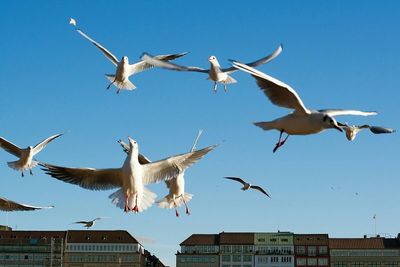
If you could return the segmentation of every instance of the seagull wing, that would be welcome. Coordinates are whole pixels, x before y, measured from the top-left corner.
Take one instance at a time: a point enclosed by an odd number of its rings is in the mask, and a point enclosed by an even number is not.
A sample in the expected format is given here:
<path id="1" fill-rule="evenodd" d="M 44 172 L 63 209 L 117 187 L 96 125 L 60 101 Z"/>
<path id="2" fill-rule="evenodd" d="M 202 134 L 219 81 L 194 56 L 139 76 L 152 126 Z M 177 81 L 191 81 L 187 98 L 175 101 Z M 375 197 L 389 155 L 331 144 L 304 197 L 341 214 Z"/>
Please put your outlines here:
<path id="1" fill-rule="evenodd" d="M 325 109 L 321 110 L 317 110 L 320 112 L 328 115 L 333 117 L 335 116 L 350 115 L 369 116 L 373 115 L 377 115 L 377 112 L 371 111 L 366 112 L 362 111 L 355 110 L 337 109 Z"/>
<path id="2" fill-rule="evenodd" d="M 169 158 L 147 164 L 142 166 L 143 167 L 144 181 L 143 179 L 144 184 L 154 183 L 163 180 L 172 178 L 176 176 L 190 166 L 196 162 L 217 146 L 213 145 L 199 150 L 175 156 L 169 157 Z"/>
<path id="3" fill-rule="evenodd" d="M 0 147 L 1 147 L 8 152 L 16 156 L 16 157 L 20 157 L 21 155 L 21 148 L 20 148 L 11 142 L 1 137 L 0 138 Z"/>
<path id="4" fill-rule="evenodd" d="M 259 186 L 250 186 L 250 188 L 257 190 L 261 192 L 267 196 L 270 197 L 266 191 L 262 188 Z"/>
<path id="5" fill-rule="evenodd" d="M 27 211 L 43 209 L 52 208 L 55 206 L 39 207 L 33 206 L 19 203 L 3 198 L 0 197 L 0 210 L 5 211 Z"/>
<path id="6" fill-rule="evenodd" d="M 251 74 L 255 78 L 258 85 L 263 91 L 273 104 L 283 107 L 293 109 L 297 112 L 304 113 L 311 113 L 304 105 L 301 99 L 298 95 L 295 90 L 288 85 L 272 77 L 253 68 L 233 60 L 233 66 L 238 69 L 242 70 Z"/>
<path id="7" fill-rule="evenodd" d="M 151 162 L 152 161 L 145 156 L 139 153 L 138 158 L 139 163 L 142 164 L 146 164 Z M 130 146 L 123 141 L 122 140 L 118 140 L 118 142 L 122 147 L 125 153 L 129 153 L 130 147 Z"/>
<path id="8" fill-rule="evenodd" d="M 77 224 L 87 224 L 90 222 L 86 221 L 78 221 L 73 223 Z"/>
<path id="9" fill-rule="evenodd" d="M 82 30 L 78 29 L 77 28 L 77 32 L 82 35 L 82 36 L 88 40 L 98 48 L 115 66 L 117 66 L 119 62 L 115 55 L 114 55 L 104 47 L 95 41 L 85 34 Z"/>
<path id="10" fill-rule="evenodd" d="M 183 66 L 167 61 L 161 60 L 147 53 L 143 53 L 142 57 L 140 58 L 143 60 L 148 64 L 154 66 L 172 70 L 179 71 L 191 71 L 196 72 L 209 73 L 209 69 L 205 69 L 197 67 L 187 66 Z"/>
<path id="11" fill-rule="evenodd" d="M 224 177 L 224 178 L 232 180 L 239 182 L 243 185 L 245 185 L 248 183 L 246 182 L 242 179 L 238 177 Z"/>
<path id="12" fill-rule="evenodd" d="M 128 70 L 129 75 L 133 75 L 133 74 L 141 72 L 154 67 L 155 65 L 150 64 L 146 61 L 144 60 L 142 60 L 138 62 L 129 66 L 129 72 Z M 183 52 L 185 53 L 174 54 L 162 55 L 155 56 L 154 58 L 163 62 L 170 61 L 168 60 L 173 60 L 177 58 L 181 57 L 187 54 L 187 52 Z"/>
<path id="13" fill-rule="evenodd" d="M 104 169 L 82 168 L 72 168 L 57 166 L 45 163 L 39 163 L 43 170 L 49 175 L 57 179 L 68 183 L 75 184 L 86 189 L 95 190 L 104 190 L 122 187 L 122 181 L 123 177 L 121 168 L 115 169 Z"/>
<path id="14" fill-rule="evenodd" d="M 369 128 L 372 133 L 377 134 L 392 133 L 396 132 L 396 130 L 391 128 L 387 128 L 378 126 L 370 126 Z"/>
<path id="15" fill-rule="evenodd" d="M 196 148 L 198 141 L 202 133 L 202 129 L 201 131 L 200 129 L 197 135 L 190 151 L 193 152 Z"/>
<path id="16" fill-rule="evenodd" d="M 51 136 L 44 140 L 39 143 L 33 147 L 33 155 L 35 155 L 45 148 L 46 145 L 55 139 L 59 137 L 64 134 L 58 134 Z"/>
<path id="17" fill-rule="evenodd" d="M 282 51 L 283 50 L 283 46 L 281 44 L 273 53 L 267 56 L 250 63 L 246 63 L 247 66 L 254 67 L 264 64 L 265 64 L 271 61 L 277 57 Z M 233 72 L 237 70 L 238 69 L 234 67 L 230 67 L 230 68 L 223 69 L 220 71 L 227 72 Z"/>

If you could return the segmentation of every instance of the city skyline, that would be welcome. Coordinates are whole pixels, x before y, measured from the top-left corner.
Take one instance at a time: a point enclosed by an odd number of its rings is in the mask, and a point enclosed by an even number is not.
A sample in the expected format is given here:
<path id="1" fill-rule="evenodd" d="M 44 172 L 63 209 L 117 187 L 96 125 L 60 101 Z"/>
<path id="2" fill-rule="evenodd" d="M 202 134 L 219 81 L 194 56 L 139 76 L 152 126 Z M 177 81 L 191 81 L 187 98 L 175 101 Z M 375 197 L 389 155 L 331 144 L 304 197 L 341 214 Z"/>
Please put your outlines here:
<path id="1" fill-rule="evenodd" d="M 167 265 L 175 266 L 175 254 L 181 241 L 191 233 L 209 233 L 225 231 L 262 231 L 327 232 L 335 236 L 360 236 L 378 233 L 397 234 L 399 193 L 398 134 L 374 135 L 364 130 L 350 143 L 338 130 L 328 130 L 318 135 L 290 136 L 286 144 L 273 154 L 272 150 L 279 135 L 278 131 L 262 131 L 252 122 L 272 120 L 291 111 L 273 105 L 260 90 L 251 76 L 241 71 L 231 74 L 239 83 L 229 85 L 227 94 L 219 84 L 217 94 L 212 91 L 212 83 L 203 74 L 171 71 L 156 68 L 133 76 L 131 80 L 137 87 L 135 91 L 121 91 L 117 96 L 115 87 L 105 90 L 109 82 L 103 74 L 115 71 L 112 64 L 68 23 L 71 17 L 75 19 L 79 28 L 119 57 L 128 56 L 131 62 L 138 60 L 144 51 L 151 55 L 190 52 L 175 63 L 209 68 L 208 56 L 216 55 L 222 67 L 230 67 L 229 58 L 249 62 L 269 54 L 283 43 L 283 51 L 276 59 L 256 68 L 292 86 L 307 106 L 315 108 L 345 108 L 379 112 L 377 116 L 365 117 L 345 116 L 337 120 L 355 125 L 370 124 L 398 129 L 397 103 L 400 98 L 399 79 L 400 38 L 398 34 L 400 5 L 397 1 L 307 2 L 278 2 L 262 1 L 232 3 L 228 1 L 193 3 L 175 1 L 117 2 L 99 1 L 95 3 L 75 1 L 65 2 L 5 1 L 0 3 L 0 21 L 3 37 L 0 47 L 2 60 L 0 88 L 2 99 L 0 110 L 1 136 L 24 148 L 53 134 L 64 133 L 37 156 L 37 160 L 56 165 L 74 167 L 119 168 L 125 159 L 125 153 L 116 141 L 132 136 L 139 144 L 139 151 L 153 160 L 188 152 L 198 131 L 203 130 L 197 148 L 220 145 L 186 172 L 186 192 L 194 195 L 189 204 L 191 215 L 187 216 L 181 206 L 180 217 L 176 219 L 174 210 L 161 209 L 155 205 L 140 214 L 126 213 L 112 204 L 108 196 L 116 190 L 90 191 L 52 178 L 36 167 L 22 179 L 20 173 L 8 167 L 7 162 L 17 160 L 14 156 L 0 149 L 0 196 L 17 202 L 40 206 L 55 205 L 54 209 L 31 212 L 0 213 L 0 225 L 8 225 L 17 229 L 54 230 L 82 228 L 72 222 L 106 216 L 112 218 L 101 222 L 92 229 L 126 229 Z M 225 180 L 224 176 L 240 176 L 264 188 L 272 198 L 251 191 L 241 192 L 235 184 Z M 168 192 L 164 182 L 148 186 L 161 200 Z"/>

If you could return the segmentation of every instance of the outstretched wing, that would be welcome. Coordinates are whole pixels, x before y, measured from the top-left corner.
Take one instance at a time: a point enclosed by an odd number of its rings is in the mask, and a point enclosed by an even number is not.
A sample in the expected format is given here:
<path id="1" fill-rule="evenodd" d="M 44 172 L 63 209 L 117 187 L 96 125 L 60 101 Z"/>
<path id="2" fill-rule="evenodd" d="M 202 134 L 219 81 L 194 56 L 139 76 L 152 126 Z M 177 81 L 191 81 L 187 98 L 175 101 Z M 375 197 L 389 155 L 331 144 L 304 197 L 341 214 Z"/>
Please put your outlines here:
<path id="1" fill-rule="evenodd" d="M 122 168 L 114 169 L 104 169 L 82 168 L 72 168 L 57 166 L 45 163 L 39 163 L 45 173 L 57 179 L 68 183 L 75 184 L 86 189 L 95 190 L 104 190 L 122 187 Z"/>
<path id="2" fill-rule="evenodd" d="M 5 211 L 29 211 L 43 209 L 53 208 L 55 206 L 40 207 L 23 204 L 12 201 L 4 198 L 0 198 L 0 210 Z"/>
<path id="3" fill-rule="evenodd" d="M 117 66 L 119 62 L 117 58 L 109 51 L 104 47 L 92 39 L 81 30 L 79 29 L 77 29 L 77 32 L 82 35 L 82 36 L 88 40 L 98 48 L 115 66 Z"/>
<path id="4" fill-rule="evenodd" d="M 239 182 L 243 185 L 247 184 L 246 183 L 244 180 L 238 177 L 231 177 L 227 176 L 229 177 L 224 177 L 224 178 L 232 180 Z"/>
<path id="5" fill-rule="evenodd" d="M 33 155 L 35 155 L 41 151 L 42 150 L 43 150 L 46 145 L 55 139 L 59 137 L 64 134 L 58 134 L 51 136 L 44 140 L 39 143 L 33 147 Z"/>
<path id="6" fill-rule="evenodd" d="M 273 104 L 283 107 L 293 109 L 297 112 L 304 113 L 311 113 L 304 105 L 301 99 L 293 88 L 286 84 L 266 74 L 244 64 L 240 63 L 236 61 L 231 62 L 235 68 L 242 70 L 250 74 L 255 78 L 257 83 L 260 88 Z"/>
<path id="7" fill-rule="evenodd" d="M 196 148 L 198 141 L 203 131 L 204 130 L 199 130 L 194 142 L 190 151 L 193 152 Z"/>
<path id="8" fill-rule="evenodd" d="M 179 71 L 192 71 L 196 72 L 209 73 L 209 69 L 205 69 L 197 67 L 189 66 L 182 66 L 168 61 L 164 61 L 157 58 L 147 53 L 143 53 L 142 57 L 140 58 L 143 60 L 148 64 L 154 66 L 172 70 Z"/>
<path id="9" fill-rule="evenodd" d="M 176 176 L 190 166 L 196 162 L 217 146 L 213 145 L 199 150 L 175 156 L 170 157 L 166 159 L 150 163 L 142 166 L 143 168 L 144 180 L 144 184 L 154 183 L 163 180 L 172 178 Z"/>
<path id="10" fill-rule="evenodd" d="M 396 130 L 391 128 L 387 128 L 378 126 L 370 126 L 369 128 L 372 133 L 377 134 L 393 133 L 397 131 Z"/>
<path id="11" fill-rule="evenodd" d="M 377 115 L 377 112 L 373 111 L 367 111 L 367 112 L 355 110 L 337 109 L 323 109 L 321 110 L 317 110 L 320 112 L 328 115 L 332 117 L 336 116 L 349 115 L 370 116 L 373 115 Z"/>
<path id="12" fill-rule="evenodd" d="M 257 190 L 261 192 L 267 196 L 270 197 L 266 191 L 262 188 L 259 186 L 251 186 L 250 188 Z"/>
<path id="13" fill-rule="evenodd" d="M 247 66 L 254 67 L 264 64 L 265 64 L 273 60 L 274 59 L 282 52 L 283 48 L 282 43 L 273 53 L 267 56 L 252 62 L 248 63 L 246 63 Z M 230 67 L 230 68 L 221 69 L 221 71 L 226 72 L 233 72 L 237 70 L 238 69 L 234 67 Z"/>
<path id="14" fill-rule="evenodd" d="M 129 75 L 133 75 L 133 74 L 141 72 L 154 67 L 154 65 L 150 64 L 146 61 L 144 60 L 142 60 L 138 62 L 131 65 L 129 65 Z M 187 52 L 183 52 L 185 53 L 174 54 L 162 55 L 155 56 L 154 58 L 163 62 L 166 62 L 170 60 L 174 60 L 175 59 L 183 56 L 187 54 Z"/>
<path id="15" fill-rule="evenodd" d="M 21 156 L 21 148 L 20 148 L 16 145 L 9 141 L 1 137 L 0 138 L 0 147 L 1 147 L 9 153 L 13 154 L 14 156 L 19 157 Z"/>

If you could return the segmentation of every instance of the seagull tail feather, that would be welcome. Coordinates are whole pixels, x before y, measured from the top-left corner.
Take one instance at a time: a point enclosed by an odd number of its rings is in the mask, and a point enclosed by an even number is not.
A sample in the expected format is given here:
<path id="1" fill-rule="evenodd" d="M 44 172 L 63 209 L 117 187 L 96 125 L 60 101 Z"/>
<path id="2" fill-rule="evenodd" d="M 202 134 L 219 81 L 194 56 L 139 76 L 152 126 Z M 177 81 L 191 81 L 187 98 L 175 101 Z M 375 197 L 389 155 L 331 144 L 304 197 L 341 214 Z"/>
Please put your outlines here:
<path id="1" fill-rule="evenodd" d="M 155 201 L 155 200 L 157 196 L 155 193 L 149 190 L 145 187 L 144 188 L 143 196 L 141 200 L 138 204 L 139 212 L 143 211 L 152 206 Z"/>
<path id="2" fill-rule="evenodd" d="M 111 203 L 115 205 L 119 208 L 124 210 L 125 204 L 124 200 L 125 202 L 124 194 L 121 187 L 121 189 L 118 190 L 110 195 L 109 196 L 110 199 L 112 199 Z"/>
<path id="3" fill-rule="evenodd" d="M 115 79 L 115 75 L 110 74 L 106 74 L 106 78 L 115 85 L 115 86 L 121 90 L 132 90 L 136 89 L 136 87 L 131 81 L 127 80 L 123 82 L 117 81 Z"/>
<path id="4" fill-rule="evenodd" d="M 259 127 L 262 128 L 262 129 L 268 131 L 266 130 L 271 130 L 276 129 L 276 126 L 274 122 L 258 122 L 254 123 L 254 125 Z"/>
<path id="5" fill-rule="evenodd" d="M 168 195 L 163 198 L 159 200 L 156 202 L 159 207 L 162 208 L 170 209 L 175 208 L 174 202 L 172 198 Z M 184 204 L 184 200 L 187 203 L 192 199 L 193 195 L 185 192 L 183 195 L 183 198 L 181 197 L 175 199 L 175 204 L 176 202 L 177 207 L 181 206 Z"/>
<path id="6" fill-rule="evenodd" d="M 227 85 L 228 84 L 237 83 L 237 80 L 236 80 L 232 77 L 228 75 L 227 79 L 226 80 Z"/>

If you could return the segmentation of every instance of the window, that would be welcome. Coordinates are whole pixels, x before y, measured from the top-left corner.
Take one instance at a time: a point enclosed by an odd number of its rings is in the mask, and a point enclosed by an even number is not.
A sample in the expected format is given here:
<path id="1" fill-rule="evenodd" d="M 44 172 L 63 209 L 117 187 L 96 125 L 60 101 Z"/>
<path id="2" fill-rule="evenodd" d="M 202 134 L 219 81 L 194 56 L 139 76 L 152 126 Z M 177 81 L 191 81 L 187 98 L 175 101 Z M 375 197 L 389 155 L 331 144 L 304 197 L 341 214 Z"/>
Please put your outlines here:
<path id="1" fill-rule="evenodd" d="M 308 256 L 316 256 L 316 246 L 309 246 L 308 249 Z"/>
<path id="2" fill-rule="evenodd" d="M 327 246 L 319 246 L 319 254 L 324 255 L 326 255 L 328 251 Z"/>
<path id="3" fill-rule="evenodd" d="M 279 257 L 271 257 L 271 262 L 279 262 Z"/>
<path id="4" fill-rule="evenodd" d="M 281 257 L 281 262 L 288 263 L 292 262 L 291 261 L 291 257 Z"/>
<path id="5" fill-rule="evenodd" d="M 342 262 L 337 262 L 339 263 L 334 263 L 333 266 L 336 267 L 347 267 L 347 264 Z"/>
<path id="6" fill-rule="evenodd" d="M 317 264 L 317 259 L 315 258 L 308 258 L 307 261 L 308 261 L 308 265 L 311 266 L 316 266 Z"/>
<path id="7" fill-rule="evenodd" d="M 327 266 L 328 264 L 328 259 L 326 258 L 318 258 L 318 266 Z M 353 266 L 356 267 L 362 267 L 361 265 L 359 266 Z"/>
<path id="8" fill-rule="evenodd" d="M 232 257 L 232 261 L 235 262 L 241 262 L 241 255 L 233 255 Z"/>
<path id="9" fill-rule="evenodd" d="M 224 253 L 230 253 L 231 251 L 231 246 L 225 245 L 221 247 L 221 252 Z"/>
<path id="10" fill-rule="evenodd" d="M 305 253 L 305 246 L 297 246 L 296 249 L 296 253 L 300 255 L 304 255 Z"/>
<path id="11" fill-rule="evenodd" d="M 304 258 L 298 258 L 297 261 L 297 265 L 300 266 L 305 266 L 306 264 L 306 259 Z"/>
<path id="12" fill-rule="evenodd" d="M 252 260 L 252 256 L 250 255 L 243 255 L 243 261 L 246 262 L 251 262 Z"/>
<path id="13" fill-rule="evenodd" d="M 232 248 L 232 253 L 241 253 L 242 251 L 242 246 L 240 245 L 233 245 Z"/>
<path id="14" fill-rule="evenodd" d="M 264 263 L 268 263 L 268 257 L 266 256 L 256 256 L 257 258 L 257 263 L 261 264 Z"/>
<path id="15" fill-rule="evenodd" d="M 222 262 L 230 262 L 231 260 L 231 256 L 229 255 L 222 255 Z"/>

